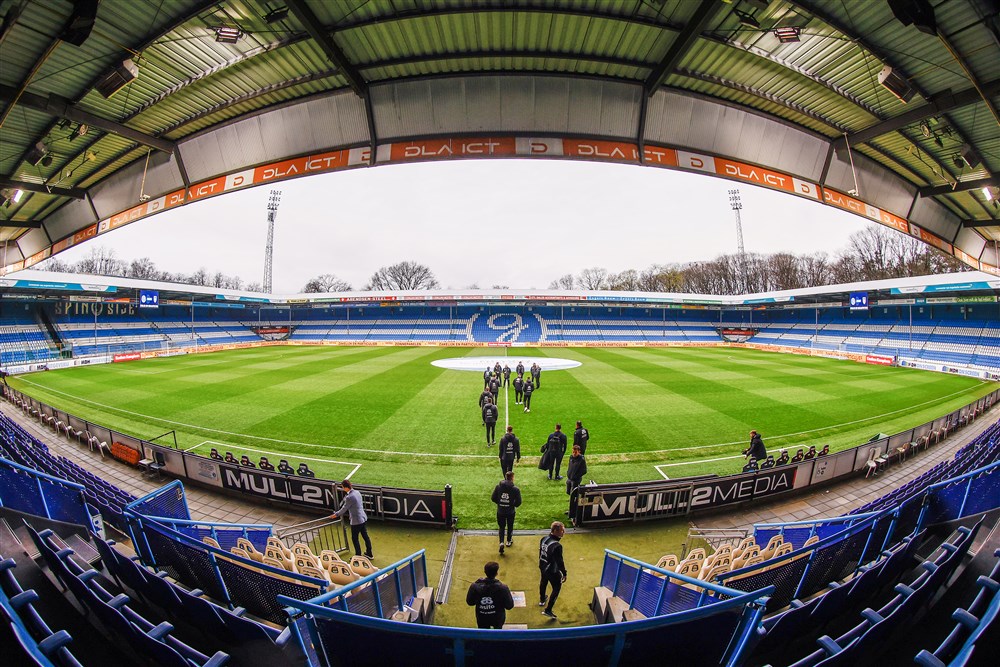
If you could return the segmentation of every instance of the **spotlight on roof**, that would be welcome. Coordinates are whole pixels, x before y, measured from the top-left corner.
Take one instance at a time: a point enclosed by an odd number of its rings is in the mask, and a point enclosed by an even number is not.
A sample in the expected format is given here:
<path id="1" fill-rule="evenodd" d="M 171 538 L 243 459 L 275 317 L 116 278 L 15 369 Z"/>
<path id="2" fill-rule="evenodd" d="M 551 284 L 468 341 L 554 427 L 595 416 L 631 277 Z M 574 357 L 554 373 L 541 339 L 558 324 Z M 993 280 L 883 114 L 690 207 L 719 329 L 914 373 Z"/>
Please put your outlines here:
<path id="1" fill-rule="evenodd" d="M 85 136 L 89 131 L 89 126 L 80 122 L 74 130 L 71 139 Z"/>
<path id="2" fill-rule="evenodd" d="M 931 133 L 929 125 L 926 121 L 922 121 L 919 126 L 922 134 L 925 138 L 931 138 Z"/>
<path id="3" fill-rule="evenodd" d="M 952 158 L 954 164 L 956 168 L 960 170 L 964 169 L 965 166 L 965 162 L 960 154 L 955 154 Z"/>
<path id="4" fill-rule="evenodd" d="M 735 8 L 734 12 L 738 18 L 740 25 L 748 28 L 760 30 L 761 29 L 761 25 L 754 15 Z"/>
<path id="5" fill-rule="evenodd" d="M 781 27 L 778 27 L 773 30 L 774 35 L 778 38 L 779 42 L 784 43 L 793 43 L 800 42 L 800 37 L 801 29 L 797 26 L 785 26 Z"/>
<path id="6" fill-rule="evenodd" d="M 888 0 L 889 8 L 897 20 L 905 26 L 913 25 L 919 30 L 930 35 L 936 35 L 937 31 L 934 10 L 929 0 Z"/>
<path id="7" fill-rule="evenodd" d="M 264 16 L 264 20 L 268 25 L 284 20 L 288 15 L 289 11 L 286 7 L 272 10 Z"/>
<path id="8" fill-rule="evenodd" d="M 51 154 L 47 154 L 42 158 L 40 163 L 44 167 L 50 167 L 53 162 L 53 158 Z"/>
<path id="9" fill-rule="evenodd" d="M 960 154 L 964 161 L 972 168 L 978 167 L 982 162 L 982 160 L 978 153 L 974 150 L 972 146 L 968 144 L 963 144 Z"/>
<path id="10" fill-rule="evenodd" d="M 890 66 L 886 64 L 880 72 L 878 76 L 879 83 L 905 104 L 914 96 L 915 91 L 907 79 L 899 74 Z"/>
<path id="11" fill-rule="evenodd" d="M 138 77 L 139 69 L 137 65 L 130 59 L 126 59 L 100 79 L 94 87 L 104 98 L 109 98 Z"/>
<path id="12" fill-rule="evenodd" d="M 38 166 L 46 156 L 48 153 L 48 146 L 43 142 L 39 141 L 31 148 L 25 156 L 25 161 L 34 166 Z"/>
<path id="13" fill-rule="evenodd" d="M 214 39 L 220 43 L 235 44 L 244 34 L 242 30 L 236 27 L 226 26 L 221 26 L 213 28 L 216 34 Z"/>

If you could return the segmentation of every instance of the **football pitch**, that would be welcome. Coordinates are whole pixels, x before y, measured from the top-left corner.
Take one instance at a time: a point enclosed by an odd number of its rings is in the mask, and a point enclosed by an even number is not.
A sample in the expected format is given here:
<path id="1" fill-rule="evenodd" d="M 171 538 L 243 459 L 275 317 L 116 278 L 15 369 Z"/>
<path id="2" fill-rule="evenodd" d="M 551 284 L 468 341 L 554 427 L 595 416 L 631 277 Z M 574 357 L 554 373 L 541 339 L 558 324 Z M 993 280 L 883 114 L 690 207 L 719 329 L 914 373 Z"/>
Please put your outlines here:
<path id="1" fill-rule="evenodd" d="M 504 357 L 504 349 L 411 347 L 282 346 L 187 355 L 39 373 L 10 379 L 12 386 L 58 408 L 122 432 L 149 439 L 174 431 L 179 448 L 207 455 L 212 447 L 252 459 L 306 461 L 319 477 L 376 485 L 439 489 L 451 483 L 460 528 L 494 527 L 495 508 L 488 498 L 501 473 L 496 448 L 487 448 L 478 405 L 486 363 L 470 364 L 472 372 L 440 368 L 431 361 L 467 357 Z M 527 414 L 501 389 L 497 441 L 508 422 L 520 439 L 523 459 L 514 471 L 525 498 L 516 527 L 540 527 L 562 517 L 568 503 L 563 482 L 550 481 L 535 466 L 542 445 L 558 421 L 571 439 L 577 419 L 592 433 L 587 453 L 589 478 L 601 483 L 636 481 L 739 471 L 750 428 L 760 431 L 769 452 L 829 444 L 834 451 L 859 444 L 878 432 L 895 433 L 949 412 L 993 390 L 994 384 L 964 377 L 821 358 L 728 348 L 512 348 L 505 351 L 512 369 L 520 359 L 558 358 L 581 363 L 573 369 L 544 371 Z M 156 442 L 173 444 L 172 436 Z"/>

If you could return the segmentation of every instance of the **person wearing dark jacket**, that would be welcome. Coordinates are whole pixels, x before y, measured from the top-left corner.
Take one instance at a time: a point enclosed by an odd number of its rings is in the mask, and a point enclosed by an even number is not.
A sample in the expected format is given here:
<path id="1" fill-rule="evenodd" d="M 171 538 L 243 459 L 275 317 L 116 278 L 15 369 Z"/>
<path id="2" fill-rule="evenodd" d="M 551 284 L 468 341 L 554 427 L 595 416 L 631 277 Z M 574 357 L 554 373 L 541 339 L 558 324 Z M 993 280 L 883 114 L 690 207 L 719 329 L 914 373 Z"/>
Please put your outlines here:
<path id="1" fill-rule="evenodd" d="M 487 365 L 483 375 L 484 379 L 484 387 L 488 387 L 490 378 L 492 373 L 492 369 Z"/>
<path id="2" fill-rule="evenodd" d="M 479 406 L 482 413 L 482 411 L 484 406 L 487 401 L 493 401 L 493 395 L 490 391 L 488 387 L 486 387 L 481 394 L 479 398 Z M 485 425 L 485 419 L 482 424 Z"/>
<path id="3" fill-rule="evenodd" d="M 532 365 L 531 372 L 531 376 L 533 380 L 534 384 L 536 388 L 540 388 L 540 381 L 541 367 L 537 363 Z"/>
<path id="4" fill-rule="evenodd" d="M 530 407 L 531 397 L 534 390 L 534 386 L 529 378 L 524 384 L 522 392 L 523 394 L 522 402 L 524 406 L 524 412 L 526 413 L 530 412 Z"/>
<path id="5" fill-rule="evenodd" d="M 505 547 L 505 532 L 506 534 L 506 547 L 512 546 L 513 528 L 516 512 L 516 508 L 520 506 L 522 499 L 520 490 L 514 483 L 514 471 L 509 471 L 504 474 L 504 479 L 495 488 L 490 499 L 497 505 L 497 521 L 499 529 L 499 553 L 503 555 Z"/>
<path id="6" fill-rule="evenodd" d="M 567 513 L 574 525 L 576 524 L 576 517 L 579 494 L 576 490 L 583 484 L 583 480 L 588 470 L 586 460 L 582 454 L 579 446 L 574 444 L 571 456 L 568 463 L 567 470 L 566 490 L 570 497 L 570 505 Z"/>
<path id="7" fill-rule="evenodd" d="M 525 366 L 524 368 L 523 362 L 519 361 L 515 369 L 515 371 L 518 377 L 523 377 L 525 370 Z"/>
<path id="8" fill-rule="evenodd" d="M 496 423 L 498 419 L 499 413 L 498 407 L 490 399 L 483 404 L 482 413 L 483 422 L 486 427 L 486 441 L 488 446 L 496 445 L 495 435 Z"/>
<path id="9" fill-rule="evenodd" d="M 491 561 L 486 563 L 484 567 L 485 577 L 479 579 L 471 585 L 467 594 L 467 604 L 475 608 L 478 629 L 502 629 L 505 622 L 506 610 L 512 609 L 514 604 L 510 588 L 496 578 L 499 568 L 499 563 Z"/>
<path id="10" fill-rule="evenodd" d="M 767 458 L 767 453 L 761 437 L 756 430 L 750 430 L 750 445 L 743 453 L 748 459 L 751 458 L 758 462 Z"/>
<path id="11" fill-rule="evenodd" d="M 523 390 L 524 382 L 521 376 L 516 376 L 513 381 L 513 385 L 515 394 L 515 404 L 520 405 L 522 401 L 523 397 Z"/>
<path id="12" fill-rule="evenodd" d="M 553 609 L 561 589 L 561 585 L 566 581 L 567 573 L 563 558 L 563 550 L 560 540 L 565 534 L 565 527 L 563 523 L 556 521 L 551 524 L 550 534 L 543 537 L 540 542 L 539 553 L 540 582 L 539 589 L 540 599 L 539 606 L 546 607 L 541 613 L 551 619 L 556 619 Z M 546 596 L 546 589 L 551 583 L 552 591 L 550 596 Z"/>
<path id="13" fill-rule="evenodd" d="M 502 370 L 503 380 L 503 386 L 507 388 L 510 384 L 511 367 L 505 363 Z"/>
<path id="14" fill-rule="evenodd" d="M 549 470 L 549 478 L 552 479 L 552 471 L 554 468 L 556 480 L 561 480 L 560 469 L 562 461 L 566 451 L 568 442 L 566 436 L 561 430 L 561 424 L 557 423 L 555 426 L 555 431 L 548 436 L 547 442 L 552 460 L 552 466 Z"/>
<path id="15" fill-rule="evenodd" d="M 582 421 L 578 420 L 576 423 L 576 429 L 574 432 L 574 439 L 573 443 L 574 447 L 579 446 L 582 454 L 585 455 L 588 441 L 589 441 L 589 431 L 582 426 Z"/>
<path id="16" fill-rule="evenodd" d="M 508 425 L 506 433 L 501 437 L 498 455 L 502 469 L 503 474 L 512 471 L 515 461 L 520 462 L 521 455 L 519 439 L 513 434 L 513 426 Z"/>
<path id="17" fill-rule="evenodd" d="M 587 463 L 578 445 L 574 445 L 571 456 L 568 462 L 566 480 L 566 490 L 567 494 L 571 494 L 576 487 L 580 486 L 584 477 L 587 473 Z"/>

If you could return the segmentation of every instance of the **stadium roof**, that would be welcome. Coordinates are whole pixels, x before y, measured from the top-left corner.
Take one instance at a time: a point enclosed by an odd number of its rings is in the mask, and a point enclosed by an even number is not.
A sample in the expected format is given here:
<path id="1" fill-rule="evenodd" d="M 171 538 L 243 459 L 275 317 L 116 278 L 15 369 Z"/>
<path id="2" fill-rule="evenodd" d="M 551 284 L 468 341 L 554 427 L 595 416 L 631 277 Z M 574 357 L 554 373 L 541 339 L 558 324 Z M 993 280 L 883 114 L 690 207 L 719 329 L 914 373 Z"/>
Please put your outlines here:
<path id="1" fill-rule="evenodd" d="M 503 305 L 535 303 L 540 305 L 594 303 L 619 305 L 682 304 L 734 307 L 792 303 L 830 306 L 847 302 L 853 292 L 867 292 L 871 299 L 912 299 L 916 297 L 961 297 L 988 296 L 995 302 L 1000 291 L 1000 278 L 981 272 L 967 272 L 854 283 L 733 296 L 677 293 L 564 290 L 481 289 L 392 291 L 360 291 L 325 293 L 268 294 L 211 287 L 124 278 L 27 270 L 23 270 L 0 279 L 0 287 L 14 298 L 49 298 L 82 297 L 86 299 L 136 300 L 142 290 L 158 291 L 161 303 L 193 302 L 292 305 L 318 303 L 323 305 L 389 303 L 401 305 L 479 303 Z"/>
<path id="2" fill-rule="evenodd" d="M 610 161 L 695 171 L 767 187 L 839 207 L 914 235 L 984 271 L 998 273 L 997 171 L 1000 167 L 1000 25 L 995 4 L 981 0 L 894 0 L 899 19 L 881 0 L 428 0 L 13 0 L 0 4 L 0 197 L 0 267 L 7 273 L 151 214 L 232 190 L 304 175 L 393 162 L 461 157 L 551 157 Z"/>

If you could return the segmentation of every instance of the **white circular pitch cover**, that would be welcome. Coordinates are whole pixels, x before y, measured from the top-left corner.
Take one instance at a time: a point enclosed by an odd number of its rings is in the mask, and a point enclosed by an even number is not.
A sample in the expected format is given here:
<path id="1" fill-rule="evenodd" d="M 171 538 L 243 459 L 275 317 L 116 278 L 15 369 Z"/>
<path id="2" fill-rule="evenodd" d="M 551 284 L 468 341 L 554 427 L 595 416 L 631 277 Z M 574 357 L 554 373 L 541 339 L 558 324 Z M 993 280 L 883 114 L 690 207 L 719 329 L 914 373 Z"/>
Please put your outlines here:
<path id="1" fill-rule="evenodd" d="M 533 363 L 537 363 L 543 371 L 564 370 L 581 366 L 580 362 L 566 359 L 549 357 L 523 357 L 509 356 L 505 357 L 481 356 L 465 357 L 441 359 L 432 361 L 433 366 L 447 369 L 483 373 L 488 365 L 491 370 L 498 361 L 502 365 L 508 364 L 512 370 L 516 368 L 518 362 L 523 363 L 527 372 Z"/>

